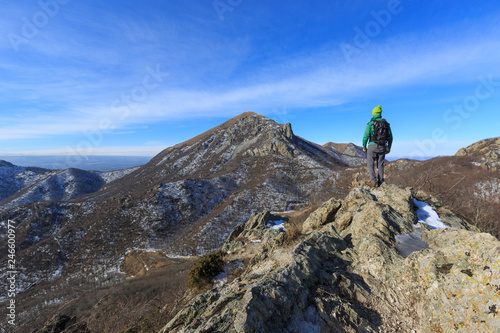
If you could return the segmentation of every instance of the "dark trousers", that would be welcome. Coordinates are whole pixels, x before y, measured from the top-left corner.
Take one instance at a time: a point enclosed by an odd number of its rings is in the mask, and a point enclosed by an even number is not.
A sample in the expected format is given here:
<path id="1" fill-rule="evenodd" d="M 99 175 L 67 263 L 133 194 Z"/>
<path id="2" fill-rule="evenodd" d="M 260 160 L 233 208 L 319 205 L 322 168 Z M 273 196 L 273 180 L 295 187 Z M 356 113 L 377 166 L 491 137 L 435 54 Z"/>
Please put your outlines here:
<path id="1" fill-rule="evenodd" d="M 367 164 L 371 183 L 376 185 L 382 183 L 384 180 L 384 166 L 386 150 L 385 146 L 373 145 L 367 145 Z M 378 170 L 378 175 L 375 171 L 375 166 Z"/>

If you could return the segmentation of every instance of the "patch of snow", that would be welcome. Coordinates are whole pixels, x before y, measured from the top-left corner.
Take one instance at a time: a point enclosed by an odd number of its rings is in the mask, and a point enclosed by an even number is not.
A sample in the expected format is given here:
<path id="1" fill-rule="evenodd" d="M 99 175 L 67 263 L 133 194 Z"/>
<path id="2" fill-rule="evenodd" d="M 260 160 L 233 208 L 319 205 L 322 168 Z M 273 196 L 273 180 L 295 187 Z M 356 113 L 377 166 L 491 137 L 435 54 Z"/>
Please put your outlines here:
<path id="1" fill-rule="evenodd" d="M 426 242 L 421 239 L 422 233 L 419 229 L 422 228 L 418 225 L 414 225 L 415 230 L 411 233 L 399 235 L 395 236 L 396 242 L 395 246 L 399 253 L 404 257 L 408 257 L 411 253 L 428 248 L 428 246 Z M 413 199 L 414 204 L 417 206 L 417 212 L 418 222 L 425 224 L 434 229 L 441 229 L 448 228 L 448 226 L 442 222 L 437 213 L 430 205 L 424 202 Z"/>
<path id="2" fill-rule="evenodd" d="M 56 299 L 48 300 L 44 300 L 44 304 L 45 306 L 58 304 L 64 301 L 64 299 L 62 298 L 54 298 Z"/>
<path id="3" fill-rule="evenodd" d="M 477 189 L 477 192 L 474 192 L 474 195 L 480 197 L 485 200 L 491 201 L 498 202 L 500 201 L 500 196 L 497 194 L 500 193 L 500 181 L 497 179 L 491 179 L 475 184 L 475 188 Z"/>
<path id="4" fill-rule="evenodd" d="M 286 229 L 284 225 L 285 220 L 280 220 L 276 221 L 269 221 L 267 225 L 267 227 L 274 230 L 278 230 L 282 229 L 282 230 L 286 231 Z"/>
<path id="5" fill-rule="evenodd" d="M 171 254 L 167 254 L 166 257 L 172 259 L 190 259 L 194 257 L 194 255 L 179 255 Z"/>
<path id="6" fill-rule="evenodd" d="M 223 272 L 222 272 L 215 277 L 212 281 L 214 284 L 216 288 L 222 287 L 223 285 L 227 283 L 228 279 L 228 274 L 232 271 L 239 269 L 242 269 L 244 265 L 242 261 L 236 260 L 237 261 L 232 261 L 228 262 L 225 264 Z"/>
<path id="7" fill-rule="evenodd" d="M 228 276 L 226 272 L 224 272 L 226 271 L 222 272 L 213 279 L 212 282 L 215 286 L 217 288 L 221 287 L 228 282 L 227 281 Z"/>
<path id="8" fill-rule="evenodd" d="M 255 243 L 262 243 L 262 240 L 250 240 L 250 242 Z"/>
<path id="9" fill-rule="evenodd" d="M 138 167 L 134 167 L 126 169 L 102 172 L 98 172 L 98 173 L 105 182 L 108 183 L 123 177 L 135 171 L 140 168 L 139 165 Z"/>
<path id="10" fill-rule="evenodd" d="M 417 210 L 417 214 L 419 222 L 429 225 L 432 229 L 439 229 L 448 228 L 448 226 L 442 222 L 438 215 L 432 207 L 428 204 L 424 202 L 413 199 L 414 203 L 418 208 Z"/>
<path id="11" fill-rule="evenodd" d="M 303 332 L 312 333 L 318 333 L 322 332 L 321 328 L 321 324 L 323 320 L 318 314 L 317 310 L 311 305 L 304 313 L 300 313 L 298 316 L 294 316 L 291 321 L 289 326 L 287 327 L 287 331 L 292 332 L 296 332 L 305 333 Z"/>
<path id="12" fill-rule="evenodd" d="M 174 168 L 181 168 L 187 160 L 191 157 L 190 155 L 186 155 L 186 156 L 179 158 L 173 165 Z"/>
<path id="13" fill-rule="evenodd" d="M 324 167 L 318 162 L 310 157 L 306 155 L 301 155 L 296 158 L 300 164 L 302 166 L 311 169 L 324 169 Z"/>
<path id="14" fill-rule="evenodd" d="M 53 273 L 49 279 L 50 280 L 52 280 L 56 278 L 61 277 L 62 271 L 62 267 L 58 267 L 58 269 Z"/>

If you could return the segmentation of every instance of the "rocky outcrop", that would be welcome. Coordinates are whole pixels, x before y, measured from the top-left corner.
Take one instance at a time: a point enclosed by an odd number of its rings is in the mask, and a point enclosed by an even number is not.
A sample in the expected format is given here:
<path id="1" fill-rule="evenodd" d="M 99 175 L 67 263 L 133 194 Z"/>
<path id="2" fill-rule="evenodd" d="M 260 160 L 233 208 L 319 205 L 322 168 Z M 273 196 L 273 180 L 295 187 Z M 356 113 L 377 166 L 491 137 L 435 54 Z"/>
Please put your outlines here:
<path id="1" fill-rule="evenodd" d="M 470 156 L 474 157 L 478 159 L 478 163 L 484 168 L 492 170 L 497 170 L 500 166 L 500 138 L 491 138 L 493 139 L 488 139 L 477 142 L 465 148 L 460 149 L 456 154 L 456 156 Z"/>
<path id="2" fill-rule="evenodd" d="M 244 246 L 249 242 L 264 242 L 268 244 L 275 240 L 277 235 L 277 231 L 270 227 L 288 220 L 288 218 L 284 218 L 270 213 L 269 210 L 258 214 L 252 214 L 250 218 L 247 222 L 240 224 L 234 228 L 224 245 L 222 247 L 222 252 L 231 252 Z M 283 234 L 281 234 L 279 238 L 280 240 L 282 238 Z"/>
<path id="3" fill-rule="evenodd" d="M 304 230 L 308 232 L 291 248 L 273 246 L 251 263 L 244 274 L 230 283 L 198 296 L 163 328 L 162 332 L 451 332 L 457 331 L 492 332 L 500 331 L 500 242 L 490 235 L 476 232 L 464 221 L 446 229 L 433 229 L 420 223 L 413 203 L 414 195 L 410 189 L 403 189 L 390 185 L 384 185 L 378 188 L 357 187 L 341 202 L 330 200 L 312 214 Z M 403 256 L 398 250 L 396 236 L 406 235 L 413 232 L 416 227 L 420 230 L 421 242 L 425 242 L 426 248 Z M 252 225 L 262 229 L 266 213 L 241 227 L 238 236 Z"/>
<path id="4" fill-rule="evenodd" d="M 323 225 L 334 221 L 335 215 L 341 206 L 341 201 L 334 198 L 332 198 L 311 214 L 306 220 L 303 225 L 303 233 L 307 233 L 318 228 Z"/>
<path id="5" fill-rule="evenodd" d="M 285 142 L 278 140 L 274 141 L 265 143 L 261 147 L 247 150 L 245 153 L 245 156 L 266 156 L 274 154 L 278 154 L 283 156 L 289 159 L 291 159 L 301 154 L 300 152 Z"/>

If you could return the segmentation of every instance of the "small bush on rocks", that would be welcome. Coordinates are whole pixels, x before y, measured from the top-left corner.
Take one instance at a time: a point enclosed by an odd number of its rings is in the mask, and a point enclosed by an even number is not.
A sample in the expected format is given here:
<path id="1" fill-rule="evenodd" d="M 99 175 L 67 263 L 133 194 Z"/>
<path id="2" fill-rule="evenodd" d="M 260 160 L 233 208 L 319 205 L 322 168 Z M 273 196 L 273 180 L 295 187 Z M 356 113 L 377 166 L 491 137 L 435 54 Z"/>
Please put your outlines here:
<path id="1" fill-rule="evenodd" d="M 222 251 L 217 251 L 212 253 L 202 256 L 198 262 L 194 264 L 188 274 L 188 288 L 194 289 L 195 288 L 199 289 L 210 283 L 214 277 L 215 277 L 223 271 L 224 263 L 223 257 L 224 255 Z"/>

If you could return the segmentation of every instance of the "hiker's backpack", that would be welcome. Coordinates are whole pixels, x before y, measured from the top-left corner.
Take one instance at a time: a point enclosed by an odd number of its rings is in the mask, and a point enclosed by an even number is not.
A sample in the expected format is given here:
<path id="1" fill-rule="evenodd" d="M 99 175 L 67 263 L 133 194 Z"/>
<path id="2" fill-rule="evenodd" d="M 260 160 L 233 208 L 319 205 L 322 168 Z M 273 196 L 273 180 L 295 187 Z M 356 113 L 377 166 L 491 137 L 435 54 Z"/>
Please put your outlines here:
<path id="1" fill-rule="evenodd" d="M 389 123 L 384 119 L 380 119 L 382 120 L 374 120 L 373 123 L 373 129 L 371 135 L 371 141 L 376 143 L 379 145 L 384 146 L 390 139 L 390 128 Z"/>

